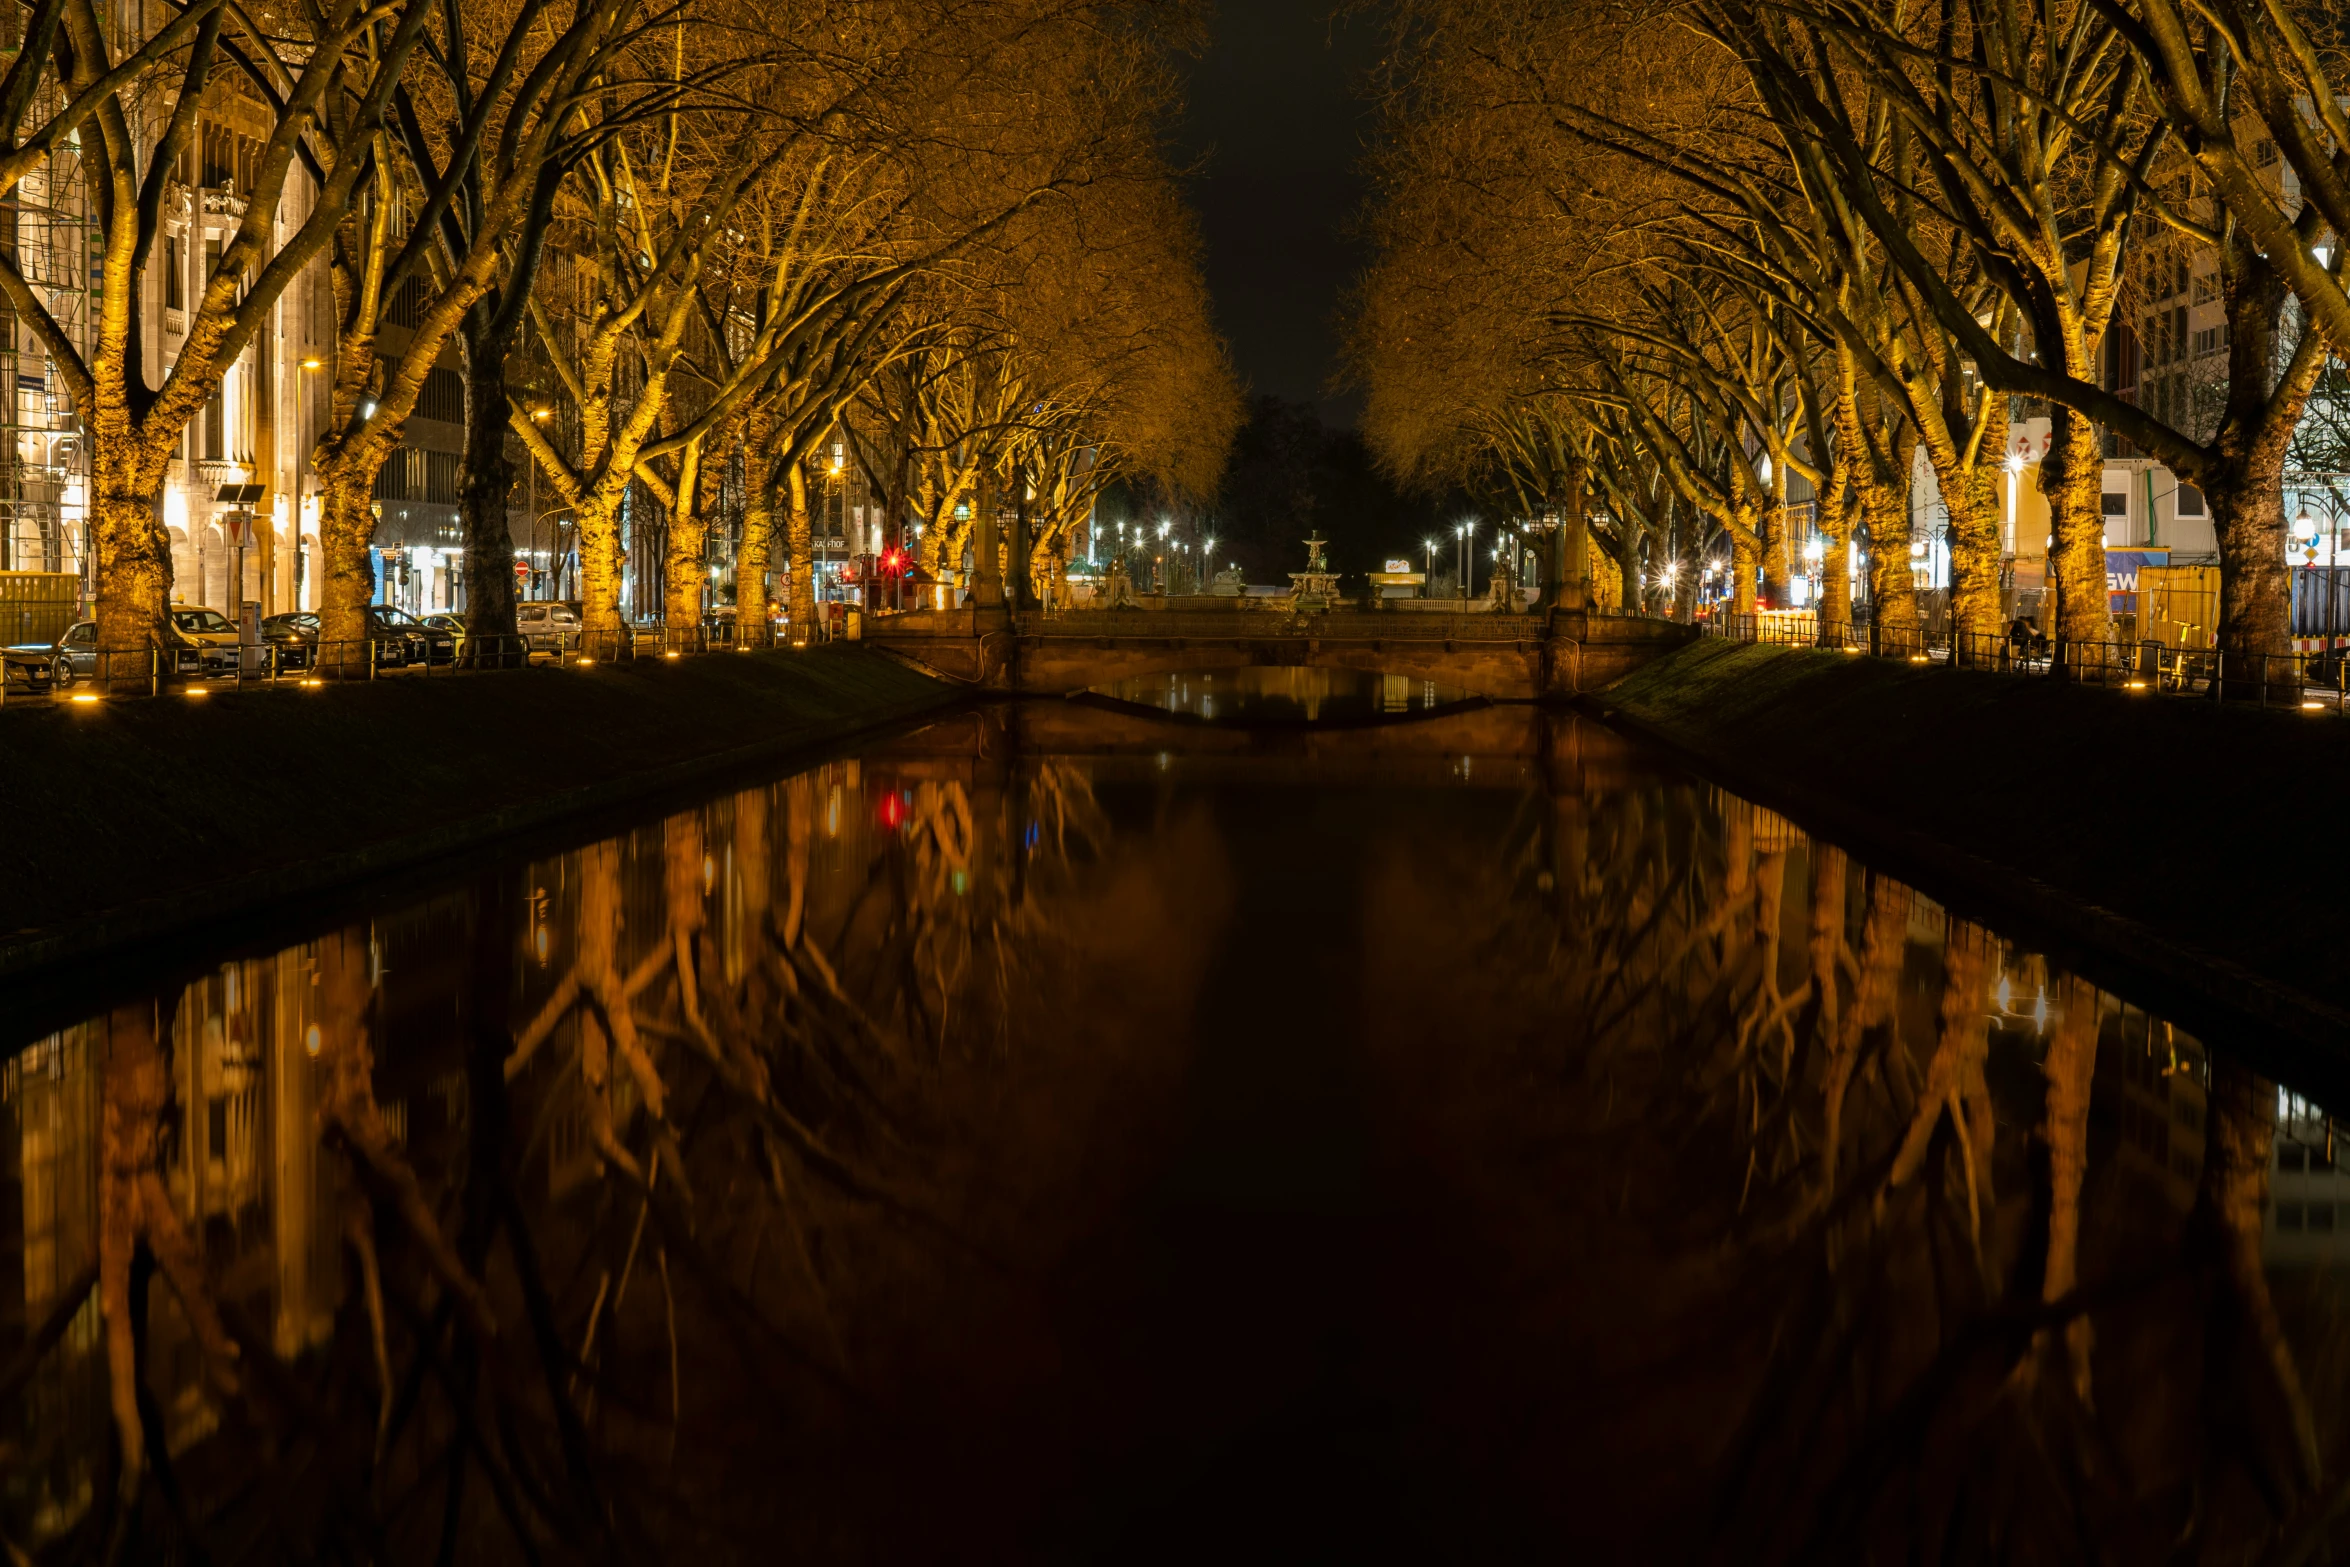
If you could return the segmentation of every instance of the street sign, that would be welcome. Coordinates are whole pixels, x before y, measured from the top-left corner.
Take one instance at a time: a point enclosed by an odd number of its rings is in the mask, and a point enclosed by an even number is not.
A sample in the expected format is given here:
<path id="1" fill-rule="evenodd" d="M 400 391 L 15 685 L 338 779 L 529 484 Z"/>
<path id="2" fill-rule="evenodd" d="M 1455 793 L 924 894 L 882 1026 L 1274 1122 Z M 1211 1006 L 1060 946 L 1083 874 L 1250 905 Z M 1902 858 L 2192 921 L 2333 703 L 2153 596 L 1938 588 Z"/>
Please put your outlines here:
<path id="1" fill-rule="evenodd" d="M 251 542 L 251 529 L 253 514 L 247 511 L 229 511 L 219 514 L 226 540 L 231 547 L 242 548 Z"/>

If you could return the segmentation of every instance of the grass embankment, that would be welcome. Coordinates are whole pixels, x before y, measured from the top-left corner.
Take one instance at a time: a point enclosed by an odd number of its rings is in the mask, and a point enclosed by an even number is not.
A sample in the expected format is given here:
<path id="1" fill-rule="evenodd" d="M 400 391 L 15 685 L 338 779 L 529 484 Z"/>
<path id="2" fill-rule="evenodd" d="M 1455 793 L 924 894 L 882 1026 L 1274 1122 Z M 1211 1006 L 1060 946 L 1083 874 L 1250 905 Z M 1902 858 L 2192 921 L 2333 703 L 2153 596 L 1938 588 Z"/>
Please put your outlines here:
<path id="1" fill-rule="evenodd" d="M 2044 679 L 1966 672 L 1827 652 L 1700 642 L 1627 678 L 1599 698 L 1606 710 L 1685 750 L 1735 788 L 1793 811 L 1877 861 L 1986 918 L 2020 920 L 2079 964 L 2185 1023 L 2194 1012 L 2210 1027 L 2244 1016 L 2277 1034 L 2338 1049 L 2350 1041 L 2350 839 L 2339 828 L 2339 783 L 2350 775 L 2350 719 L 2071 686 Z"/>
<path id="2" fill-rule="evenodd" d="M 785 756 L 952 700 L 958 692 L 871 650 L 837 644 L 802 654 L 773 652 L 567 670 L 547 668 L 458 677 L 397 676 L 365 684 L 6 709 L 0 721 L 0 976 L 189 926 L 201 925 L 685 783 L 700 773 Z"/>

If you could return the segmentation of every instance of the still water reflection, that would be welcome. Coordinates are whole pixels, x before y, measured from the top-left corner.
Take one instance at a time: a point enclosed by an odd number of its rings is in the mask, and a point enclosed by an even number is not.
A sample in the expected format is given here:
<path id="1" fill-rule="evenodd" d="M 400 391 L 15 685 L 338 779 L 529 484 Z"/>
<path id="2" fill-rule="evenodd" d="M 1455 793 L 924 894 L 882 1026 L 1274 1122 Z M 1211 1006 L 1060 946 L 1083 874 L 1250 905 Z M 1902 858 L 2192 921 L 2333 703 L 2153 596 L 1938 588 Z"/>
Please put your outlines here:
<path id="1" fill-rule="evenodd" d="M 1097 694 L 1120 701 L 1215 722 L 1331 722 L 1424 714 L 1471 700 L 1472 693 L 1464 688 L 1405 675 L 1334 669 L 1250 666 L 1220 670 L 1186 671 L 1138 677 L 1097 688 Z"/>
<path id="2" fill-rule="evenodd" d="M 30 1559 L 864 1561 L 2314 1559 L 2340 1537 L 2350 1206 L 2330 1122 L 2316 1107 L 1754 806 L 1666 769 L 1602 728 L 1517 707 L 1172 761 L 1128 716 L 1039 705 L 974 716 L 138 998 L 22 1048 L 0 1076 L 0 1527 Z"/>

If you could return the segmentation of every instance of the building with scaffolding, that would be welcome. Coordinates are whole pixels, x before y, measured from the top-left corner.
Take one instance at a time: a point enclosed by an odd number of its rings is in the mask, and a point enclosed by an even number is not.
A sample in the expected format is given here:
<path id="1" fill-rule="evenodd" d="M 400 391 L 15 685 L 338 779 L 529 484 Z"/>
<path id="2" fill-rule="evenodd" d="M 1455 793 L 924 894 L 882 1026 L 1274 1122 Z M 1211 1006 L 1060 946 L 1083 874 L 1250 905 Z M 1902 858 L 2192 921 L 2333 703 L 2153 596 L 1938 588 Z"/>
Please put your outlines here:
<path id="1" fill-rule="evenodd" d="M 4 298 L 0 298 L 0 443 L 0 571 L 72 574 L 87 582 L 86 460 L 77 416 L 34 330 Z M 60 327 L 79 346 L 87 347 L 94 277 L 102 259 L 102 237 L 88 220 L 80 143 L 75 135 L 0 199 L 0 240 Z"/>
<path id="2" fill-rule="evenodd" d="M 320 594 L 319 499 L 308 461 L 328 411 L 335 322 L 331 288 L 323 259 L 297 277 L 184 436 L 157 503 L 171 552 L 174 600 L 235 615 L 241 602 L 256 603 L 262 615 L 316 607 Z M 55 573 L 79 583 L 78 614 L 89 614 L 92 593 L 87 440 L 63 379 L 30 324 L 0 304 L 0 573 Z M 272 127 L 271 111 L 225 75 L 208 87 L 196 134 L 165 182 L 162 225 L 141 279 L 141 352 L 156 385 L 177 359 L 206 282 L 241 222 Z M 461 604 L 454 485 L 462 432 L 462 388 L 452 354 L 432 375 L 410 429 L 378 484 L 377 597 L 415 610 Z M 90 212 L 79 137 L 71 137 L 0 201 L 0 239 L 69 339 L 87 354 L 94 335 L 105 241 Z M 314 195 L 299 169 L 289 179 L 272 238 L 282 242 L 301 222 Z M 414 322 L 415 300 L 395 300 L 383 336 L 393 352 Z"/>

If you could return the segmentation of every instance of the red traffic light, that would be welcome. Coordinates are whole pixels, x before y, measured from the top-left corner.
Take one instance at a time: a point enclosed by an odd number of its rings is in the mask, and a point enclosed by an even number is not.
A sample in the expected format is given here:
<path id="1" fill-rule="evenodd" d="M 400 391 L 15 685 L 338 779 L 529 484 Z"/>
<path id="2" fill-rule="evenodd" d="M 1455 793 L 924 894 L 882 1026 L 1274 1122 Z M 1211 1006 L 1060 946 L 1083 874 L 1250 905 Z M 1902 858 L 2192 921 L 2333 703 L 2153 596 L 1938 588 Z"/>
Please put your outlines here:
<path id="1" fill-rule="evenodd" d="M 898 576 L 904 572 L 906 564 L 905 554 L 902 550 L 893 548 L 883 553 L 879 560 L 879 570 L 883 575 Z"/>

